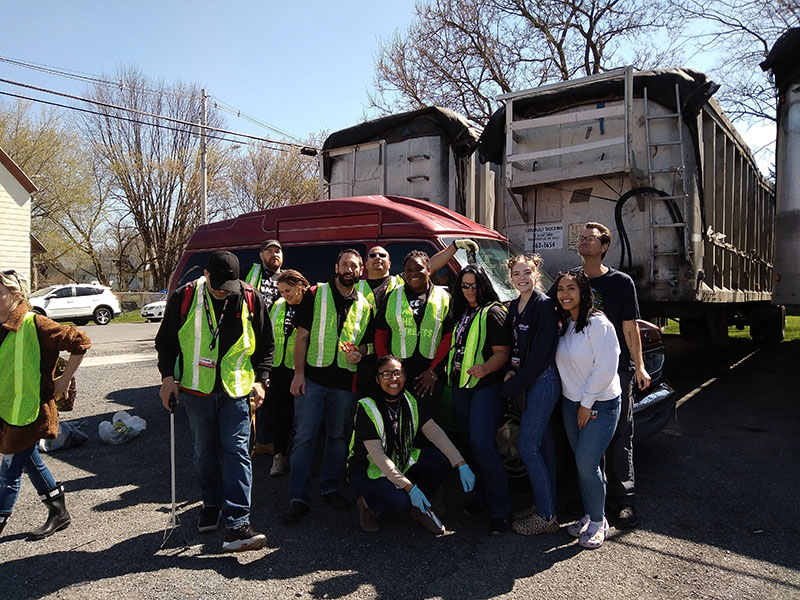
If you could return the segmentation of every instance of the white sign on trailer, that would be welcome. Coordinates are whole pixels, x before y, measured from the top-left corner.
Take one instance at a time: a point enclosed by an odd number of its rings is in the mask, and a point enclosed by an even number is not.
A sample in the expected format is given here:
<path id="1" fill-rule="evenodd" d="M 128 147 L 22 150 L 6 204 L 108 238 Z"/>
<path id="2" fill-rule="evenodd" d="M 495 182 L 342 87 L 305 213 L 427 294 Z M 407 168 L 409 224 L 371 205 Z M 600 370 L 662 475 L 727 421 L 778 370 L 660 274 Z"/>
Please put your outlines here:
<path id="1" fill-rule="evenodd" d="M 526 252 L 530 253 L 542 250 L 561 249 L 563 246 L 563 225 L 559 223 L 560 224 L 538 225 L 534 227 L 526 227 Z"/>

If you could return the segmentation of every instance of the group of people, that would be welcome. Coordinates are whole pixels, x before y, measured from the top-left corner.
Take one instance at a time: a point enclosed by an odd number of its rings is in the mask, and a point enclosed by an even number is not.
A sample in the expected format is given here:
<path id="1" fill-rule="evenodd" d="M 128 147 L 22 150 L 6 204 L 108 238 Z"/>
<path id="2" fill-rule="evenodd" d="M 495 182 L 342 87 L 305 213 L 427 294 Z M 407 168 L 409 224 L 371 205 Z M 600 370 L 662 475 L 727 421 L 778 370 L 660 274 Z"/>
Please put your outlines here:
<path id="1" fill-rule="evenodd" d="M 612 238 L 604 225 L 588 222 L 577 242 L 583 266 L 560 274 L 547 294 L 541 289 L 538 256 L 515 256 L 508 260 L 509 278 L 520 295 L 505 307 L 480 265 L 467 264 L 448 290 L 433 283 L 431 274 L 448 263 L 458 249 L 478 250 L 472 240 L 459 240 L 433 257 L 416 249 L 403 258 L 402 276 L 390 275 L 391 259 L 382 246 L 370 248 L 365 259 L 355 248 L 340 251 L 331 280 L 312 286 L 298 270 L 283 268 L 283 247 L 277 239 L 263 242 L 257 262 L 243 281 L 237 256 L 223 251 L 209 255 L 202 276 L 175 290 L 168 299 L 156 342 L 162 383 L 158 394 L 167 410 L 182 404 L 188 417 L 202 502 L 198 531 L 215 531 L 224 515 L 223 552 L 263 548 L 267 538 L 251 527 L 251 410 L 256 411 L 255 451 L 273 453 L 270 475 L 288 474 L 289 505 L 281 520 L 288 525 L 302 521 L 312 510 L 312 471 L 318 466 L 321 500 L 339 511 L 352 508 L 341 487 L 347 482 L 355 496 L 360 528 L 375 533 L 386 516 L 405 512 L 433 534 L 445 531 L 434 510 L 437 493 L 450 467 L 457 470 L 464 493 L 475 492 L 463 510 L 468 514 L 489 513 L 489 533 L 545 534 L 557 531 L 556 486 L 568 492 L 570 479 L 576 481 L 581 518 L 567 529 L 587 549 L 601 546 L 608 530 L 606 505 L 619 526 L 635 527 L 632 412 L 634 387 L 648 387 L 636 322 L 638 310 L 632 279 L 601 264 Z M 53 436 L 54 397 L 62 392 L 90 343 L 84 333 L 29 313 L 26 282 L 18 273 L 6 271 L 0 283 L 0 357 L 29 364 L 21 383 L 5 369 L 0 377 L 0 531 L 11 513 L 24 469 L 50 509 L 47 523 L 32 535 L 46 537 L 69 523 L 62 490 L 37 455 L 36 440 Z M 531 482 L 533 501 L 527 509 L 512 513 L 504 462 L 494 438 L 508 405 L 520 414 L 519 449 Z M 457 428 L 460 451 L 436 422 L 446 385 L 450 390 Z M 60 349 L 72 353 L 64 377 L 52 381 L 53 363 Z M 322 462 L 315 466 L 316 444 L 323 437 Z"/>

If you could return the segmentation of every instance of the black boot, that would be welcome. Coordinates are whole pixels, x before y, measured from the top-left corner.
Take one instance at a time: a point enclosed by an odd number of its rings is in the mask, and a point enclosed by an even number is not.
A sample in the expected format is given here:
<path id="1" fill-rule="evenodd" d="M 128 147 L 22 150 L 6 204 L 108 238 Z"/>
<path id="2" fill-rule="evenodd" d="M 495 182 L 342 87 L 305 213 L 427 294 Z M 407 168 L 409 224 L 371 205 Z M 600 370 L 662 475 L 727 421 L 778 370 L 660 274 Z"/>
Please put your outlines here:
<path id="1" fill-rule="evenodd" d="M 8 520 L 11 515 L 11 513 L 0 513 L 0 532 L 1 534 Z"/>
<path id="2" fill-rule="evenodd" d="M 44 524 L 29 534 L 29 539 L 38 540 L 45 538 L 62 529 L 66 528 L 71 523 L 71 518 L 65 506 L 64 493 L 63 485 L 57 484 L 56 486 L 44 494 L 40 496 L 49 511 L 48 518 Z"/>

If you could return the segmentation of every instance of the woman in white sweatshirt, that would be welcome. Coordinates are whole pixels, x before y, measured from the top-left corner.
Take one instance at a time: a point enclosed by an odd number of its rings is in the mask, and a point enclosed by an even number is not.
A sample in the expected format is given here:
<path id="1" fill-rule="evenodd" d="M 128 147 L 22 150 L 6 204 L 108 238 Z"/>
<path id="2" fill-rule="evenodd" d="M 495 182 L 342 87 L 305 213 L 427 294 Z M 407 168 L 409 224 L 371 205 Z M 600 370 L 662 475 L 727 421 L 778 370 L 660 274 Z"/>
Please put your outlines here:
<path id="1" fill-rule="evenodd" d="M 589 280 L 582 270 L 574 269 L 558 276 L 555 286 L 561 321 L 560 337 L 556 353 L 556 361 L 562 385 L 564 426 L 571 446 L 574 451 L 585 515 L 580 521 L 567 529 L 571 536 L 578 537 L 580 546 L 591 549 L 601 547 L 609 528 L 604 513 L 606 488 L 600 465 L 601 459 L 612 438 L 619 418 L 621 402 L 621 388 L 617 370 L 620 351 L 614 327 L 605 315 L 594 308 L 594 300 Z"/>

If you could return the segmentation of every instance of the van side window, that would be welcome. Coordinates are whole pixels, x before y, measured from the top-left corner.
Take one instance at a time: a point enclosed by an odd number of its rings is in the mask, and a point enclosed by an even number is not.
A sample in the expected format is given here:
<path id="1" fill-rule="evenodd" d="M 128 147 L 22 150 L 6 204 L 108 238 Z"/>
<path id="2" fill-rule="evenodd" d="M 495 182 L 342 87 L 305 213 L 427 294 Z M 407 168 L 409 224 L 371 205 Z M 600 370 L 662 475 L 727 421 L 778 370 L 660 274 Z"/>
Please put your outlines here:
<path id="1" fill-rule="evenodd" d="M 334 276 L 335 265 L 339 252 L 346 248 L 352 248 L 358 251 L 364 260 L 367 248 L 365 243 L 337 243 L 333 244 L 283 247 L 284 261 L 284 268 L 291 268 L 300 271 L 312 285 L 327 281 Z"/>

